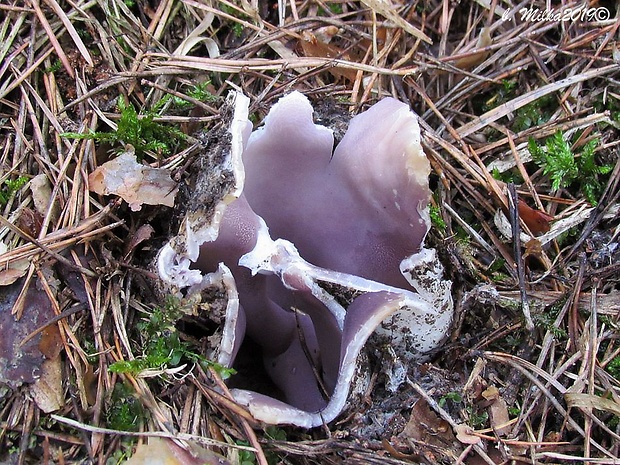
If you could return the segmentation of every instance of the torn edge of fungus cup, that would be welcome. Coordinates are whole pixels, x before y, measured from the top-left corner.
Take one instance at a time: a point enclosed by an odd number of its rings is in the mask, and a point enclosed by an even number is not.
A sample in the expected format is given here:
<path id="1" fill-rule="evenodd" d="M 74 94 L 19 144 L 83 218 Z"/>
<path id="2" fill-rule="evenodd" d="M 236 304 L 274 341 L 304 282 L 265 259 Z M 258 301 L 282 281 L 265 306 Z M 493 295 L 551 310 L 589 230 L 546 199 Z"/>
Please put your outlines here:
<path id="1" fill-rule="evenodd" d="M 248 118 L 249 99 L 241 93 L 231 93 L 222 112 L 228 129 L 218 144 L 206 145 L 180 232 L 159 253 L 157 265 L 160 276 L 172 291 L 195 297 L 217 290 L 226 296 L 221 334 L 213 355 L 222 366 L 233 367 L 239 372 L 228 380 L 233 397 L 258 420 L 270 424 L 290 424 L 308 428 L 331 422 L 365 393 L 370 377 L 365 345 L 370 335 L 375 346 L 391 345 L 406 376 L 406 367 L 440 345 L 448 333 L 453 313 L 450 281 L 442 279 L 443 269 L 433 250 L 422 247 L 430 226 L 428 177 L 431 165 L 422 150 L 417 116 L 403 103 L 388 97 L 351 119 L 349 128 L 335 150 L 332 130 L 313 123 L 313 109 L 308 99 L 297 91 L 280 99 L 270 110 L 262 126 L 253 131 Z"/>

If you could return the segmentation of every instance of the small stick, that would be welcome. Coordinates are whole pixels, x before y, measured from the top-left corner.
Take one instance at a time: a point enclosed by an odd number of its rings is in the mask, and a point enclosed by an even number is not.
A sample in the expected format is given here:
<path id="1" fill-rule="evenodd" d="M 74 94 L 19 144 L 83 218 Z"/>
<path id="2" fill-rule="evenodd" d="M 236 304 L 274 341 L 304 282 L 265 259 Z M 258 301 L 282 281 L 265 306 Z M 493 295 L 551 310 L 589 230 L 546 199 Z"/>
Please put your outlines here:
<path id="1" fill-rule="evenodd" d="M 318 370 L 318 368 L 315 364 L 307 344 L 303 330 L 301 327 L 299 319 L 299 314 L 300 310 L 295 307 L 291 307 L 295 316 L 296 323 L 299 340 L 303 351 L 305 356 L 309 363 L 318 386 L 321 395 L 324 399 L 328 401 L 330 400 L 330 396 Z"/>
<path id="2" fill-rule="evenodd" d="M 527 330 L 532 333 L 535 327 L 531 315 L 528 300 L 527 291 L 525 285 L 525 274 L 521 250 L 520 237 L 520 227 L 518 209 L 518 196 L 514 183 L 508 183 L 510 220 L 512 230 L 514 257 L 517 268 L 521 300 L 521 307 L 525 320 Z"/>
<path id="3" fill-rule="evenodd" d="M 90 277 L 97 277 L 97 274 L 91 270 L 74 263 L 65 257 L 46 246 L 36 239 L 32 237 L 13 224 L 1 215 L 0 216 L 0 222 L 9 229 L 27 241 L 30 242 L 71 269 L 78 271 Z"/>

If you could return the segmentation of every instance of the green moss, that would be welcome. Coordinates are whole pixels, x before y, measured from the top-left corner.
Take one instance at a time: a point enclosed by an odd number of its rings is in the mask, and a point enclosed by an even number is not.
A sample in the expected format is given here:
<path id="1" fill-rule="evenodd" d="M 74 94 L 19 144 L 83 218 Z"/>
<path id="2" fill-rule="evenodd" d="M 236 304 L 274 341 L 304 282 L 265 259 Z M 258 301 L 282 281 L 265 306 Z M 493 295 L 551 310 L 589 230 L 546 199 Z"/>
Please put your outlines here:
<path id="1" fill-rule="evenodd" d="M 199 363 L 205 368 L 212 368 L 225 380 L 235 373 L 234 369 L 225 367 L 215 362 L 209 360 L 197 353 L 190 343 L 182 341 L 179 333 L 175 326 L 176 321 L 183 315 L 179 302 L 176 298 L 169 297 L 163 306 L 155 308 L 147 318 L 139 322 L 136 326 L 141 339 L 142 354 L 133 360 L 125 360 L 116 362 L 110 365 L 108 370 L 113 373 L 137 375 L 145 370 L 162 370 L 177 367 L 186 362 Z"/>
<path id="2" fill-rule="evenodd" d="M 522 107 L 515 112 L 515 118 L 512 124 L 512 130 L 518 132 L 541 125 L 548 121 L 552 114 L 554 109 L 555 99 L 553 95 L 548 94 Z"/>
<path id="3" fill-rule="evenodd" d="M 618 356 L 614 358 L 606 365 L 606 371 L 612 375 L 615 379 L 620 380 L 620 356 Z"/>
<path id="4" fill-rule="evenodd" d="M 145 412 L 141 404 L 135 396 L 135 394 L 131 387 L 121 383 L 117 383 L 114 388 L 106 414 L 106 421 L 109 428 L 121 431 L 138 431 L 145 418 Z"/>
<path id="5" fill-rule="evenodd" d="M 201 102 L 215 102 L 218 98 L 209 91 L 208 87 L 211 83 L 211 81 L 206 81 L 194 85 L 187 90 L 187 96 L 192 98 Z M 168 96 L 171 98 L 172 102 L 176 108 L 183 109 L 192 108 L 194 104 L 180 97 L 174 96 Z"/>
<path id="6" fill-rule="evenodd" d="M 162 156 L 171 153 L 172 149 L 186 140 L 186 135 L 178 129 L 155 121 L 165 102 L 161 102 L 152 109 L 140 115 L 133 105 L 125 103 L 124 98 L 119 98 L 118 105 L 120 112 L 120 117 L 117 124 L 117 130 L 113 132 L 90 131 L 86 133 L 62 133 L 63 137 L 75 139 L 90 139 L 102 143 L 108 143 L 113 146 L 121 145 L 120 150 L 124 149 L 125 145 L 130 144 L 135 148 L 136 156 L 140 161 L 148 150 Z"/>
<path id="7" fill-rule="evenodd" d="M 56 59 L 49 67 L 45 68 L 44 73 L 50 74 L 59 71 L 62 67 L 62 63 L 60 59 Z"/>
<path id="8" fill-rule="evenodd" d="M 511 169 L 501 172 L 496 168 L 492 168 L 491 174 L 493 178 L 506 183 L 523 184 L 523 179 L 521 175 L 518 171 L 519 170 Z"/>
<path id="9" fill-rule="evenodd" d="M 12 180 L 7 178 L 2 184 L 0 188 L 0 205 L 5 206 L 8 202 L 11 197 L 17 192 L 28 182 L 28 177 L 21 176 Z"/>
<path id="10" fill-rule="evenodd" d="M 595 158 L 595 149 L 598 144 L 598 140 L 591 140 L 582 148 L 580 154 L 574 154 L 569 143 L 564 137 L 561 131 L 546 139 L 544 145 L 540 145 L 531 137 L 528 143 L 528 148 L 534 160 L 543 170 L 543 174 L 548 175 L 552 183 L 551 187 L 555 191 L 561 188 L 567 188 L 573 186 L 578 188 L 592 205 L 596 205 L 598 197 L 602 189 L 601 176 L 609 173 L 614 168 L 610 165 L 597 165 Z"/>
<path id="11" fill-rule="evenodd" d="M 438 206 L 430 205 L 429 212 L 430 217 L 432 226 L 442 233 L 445 232 L 447 226 L 441 214 L 441 212 Z"/>

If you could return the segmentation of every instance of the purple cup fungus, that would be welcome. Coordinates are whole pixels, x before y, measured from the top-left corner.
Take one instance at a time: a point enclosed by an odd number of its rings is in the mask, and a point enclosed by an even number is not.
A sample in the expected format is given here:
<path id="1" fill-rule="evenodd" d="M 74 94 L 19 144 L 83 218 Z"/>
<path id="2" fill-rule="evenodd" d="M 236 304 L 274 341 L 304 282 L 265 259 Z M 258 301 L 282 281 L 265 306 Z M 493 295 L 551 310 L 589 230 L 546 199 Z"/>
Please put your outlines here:
<path id="1" fill-rule="evenodd" d="M 421 148 L 418 121 L 407 105 L 389 97 L 351 119 L 348 130 L 333 152 L 333 131 L 313 122 L 313 109 L 307 98 L 296 91 L 280 99 L 270 110 L 262 126 L 253 132 L 248 117 L 249 99 L 240 93 L 231 94 L 228 103 L 226 143 L 210 150 L 195 186 L 180 233 L 160 251 L 157 264 L 161 278 L 173 288 L 194 296 L 213 288 L 224 289 L 227 298 L 223 329 L 215 356 L 224 366 L 236 366 L 244 351 L 260 353 L 260 367 L 270 380 L 270 388 L 231 389 L 232 394 L 258 421 L 313 427 L 332 421 L 364 391 L 368 378 L 363 348 L 373 332 L 379 345 L 387 345 L 405 365 L 440 345 L 446 335 L 452 318 L 451 282 L 441 278 L 443 270 L 433 251 L 422 246 L 430 225 L 428 209 L 430 165 Z"/>

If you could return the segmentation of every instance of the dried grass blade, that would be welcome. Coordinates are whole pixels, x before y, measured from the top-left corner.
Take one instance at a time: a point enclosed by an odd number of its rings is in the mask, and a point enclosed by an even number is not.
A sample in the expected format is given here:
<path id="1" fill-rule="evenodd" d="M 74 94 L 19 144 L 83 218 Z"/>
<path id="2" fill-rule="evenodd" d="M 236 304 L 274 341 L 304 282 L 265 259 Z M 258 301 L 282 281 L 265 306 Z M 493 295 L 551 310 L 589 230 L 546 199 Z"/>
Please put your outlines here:
<path id="1" fill-rule="evenodd" d="M 53 49 L 52 47 L 42 54 L 26 71 L 20 72 L 11 62 L 12 58 L 7 59 L 7 63 L 15 75 L 15 80 L 9 85 L 0 85 L 0 99 L 4 97 L 21 85 L 21 83 L 27 79 L 32 73 L 39 69 L 44 60 L 52 53 Z M 20 48 L 10 56 L 17 56 L 25 46 Z"/>
<path id="2" fill-rule="evenodd" d="M 239 73 L 250 70 L 257 71 L 264 71 L 301 68 L 299 67 L 309 67 L 332 66 L 347 69 L 360 70 L 365 72 L 389 75 L 406 76 L 415 72 L 418 67 L 412 68 L 390 69 L 340 59 L 309 57 L 301 57 L 294 59 L 271 59 L 252 58 L 243 60 L 221 59 L 213 59 L 201 57 L 185 56 L 177 56 L 159 53 L 148 53 L 145 57 L 161 58 L 168 61 L 159 63 L 160 68 L 156 69 L 153 74 L 158 75 L 163 74 L 163 67 L 184 68 L 205 71 L 231 73 Z M 121 76 L 130 76 L 135 77 L 136 73 L 120 73 Z M 181 72 L 177 70 L 173 70 L 175 74 Z M 141 76 L 147 76 L 147 74 L 141 74 Z"/>
<path id="3" fill-rule="evenodd" d="M 71 78 L 75 77 L 74 71 L 64 51 L 40 7 L 39 0 L 30 0 L 31 5 L 35 11 L 38 18 L 46 32 L 49 39 L 52 45 L 65 69 Z"/>
<path id="4" fill-rule="evenodd" d="M 4 61 L 4 58 L 13 45 L 13 40 L 17 37 L 26 18 L 26 14 L 22 13 L 15 19 L 10 32 L 6 37 L 6 31 L 5 26 L 9 24 L 10 15 L 6 15 L 4 23 L 2 27 L 2 35 L 0 38 L 0 63 Z"/>
<path id="5" fill-rule="evenodd" d="M 52 8 L 56 13 L 59 17 L 76 46 L 82 56 L 89 66 L 94 67 L 94 63 L 92 59 L 88 50 L 70 20 L 62 9 L 60 5 L 54 0 L 45 0 Z"/>
<path id="6" fill-rule="evenodd" d="M 577 393 L 569 392 L 564 394 L 565 399 L 569 407 L 575 407 L 583 409 L 594 409 L 606 411 L 618 416 L 620 416 L 620 404 L 611 399 L 607 399 L 594 395 L 583 393 Z"/>
<path id="7" fill-rule="evenodd" d="M 84 424 L 72 419 L 53 414 L 51 416 L 54 420 L 72 427 L 78 429 L 94 433 L 139 437 L 157 437 L 173 439 L 190 440 L 205 445 L 226 448 L 231 448 L 253 452 L 256 450 L 251 447 L 219 441 L 201 436 L 183 433 L 178 433 L 174 434 L 169 432 L 161 431 L 140 432 L 124 431 L 105 428 Z"/>
<path id="8" fill-rule="evenodd" d="M 612 64 L 554 82 L 533 90 L 516 98 L 496 107 L 457 129 L 458 134 L 462 137 L 466 137 L 485 127 L 491 123 L 546 95 L 567 87 L 571 85 L 599 77 L 612 72 L 620 70 L 620 64 Z"/>
<path id="9" fill-rule="evenodd" d="M 425 34 L 420 30 L 401 17 L 394 9 L 394 5 L 390 2 L 386 0 L 362 0 L 363 3 L 373 11 L 383 16 L 387 19 L 392 22 L 398 27 L 403 29 L 411 35 L 429 44 L 433 43 L 432 39 Z"/>

